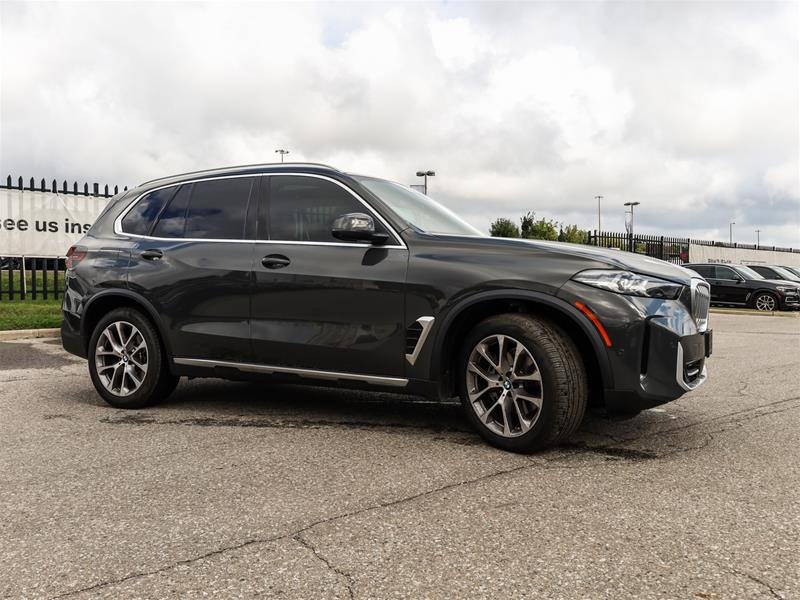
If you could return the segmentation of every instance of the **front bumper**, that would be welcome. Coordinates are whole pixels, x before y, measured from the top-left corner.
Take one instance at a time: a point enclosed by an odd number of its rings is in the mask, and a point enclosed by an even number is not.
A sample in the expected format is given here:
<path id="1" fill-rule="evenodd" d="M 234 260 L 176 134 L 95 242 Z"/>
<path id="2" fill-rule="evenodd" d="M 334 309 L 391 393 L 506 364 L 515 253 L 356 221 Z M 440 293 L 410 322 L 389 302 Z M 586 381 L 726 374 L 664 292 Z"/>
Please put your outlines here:
<path id="1" fill-rule="evenodd" d="M 674 400 L 702 385 L 707 377 L 706 360 L 713 350 L 712 333 L 706 329 L 708 320 L 698 323 L 692 315 L 690 298 L 691 292 L 687 287 L 686 296 L 675 300 L 663 300 L 621 295 L 570 282 L 562 288 L 559 295 L 572 302 L 579 299 L 592 310 L 606 329 L 611 340 L 611 347 L 606 349 L 614 381 L 604 383 L 604 398 L 606 410 L 613 413 L 629 414 Z"/>
<path id="2" fill-rule="evenodd" d="M 800 295 L 796 294 L 785 294 L 782 299 L 781 303 L 782 304 L 778 307 L 784 310 L 788 310 L 800 308 Z"/>

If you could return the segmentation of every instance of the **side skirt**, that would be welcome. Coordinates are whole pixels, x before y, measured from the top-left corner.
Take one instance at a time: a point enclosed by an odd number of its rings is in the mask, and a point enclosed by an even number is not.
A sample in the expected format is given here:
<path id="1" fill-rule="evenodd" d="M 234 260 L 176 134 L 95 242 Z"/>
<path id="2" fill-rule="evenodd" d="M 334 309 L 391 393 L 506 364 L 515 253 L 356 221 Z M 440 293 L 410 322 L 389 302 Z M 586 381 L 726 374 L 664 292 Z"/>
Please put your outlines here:
<path id="1" fill-rule="evenodd" d="M 176 358 L 172 360 L 177 365 L 210 369 L 228 370 L 232 369 L 241 372 L 267 375 L 280 374 L 295 375 L 304 378 L 331 381 L 350 381 L 385 387 L 408 387 L 409 380 L 405 378 L 400 378 L 363 374 L 316 370 L 281 366 L 219 361 L 206 359 Z"/>

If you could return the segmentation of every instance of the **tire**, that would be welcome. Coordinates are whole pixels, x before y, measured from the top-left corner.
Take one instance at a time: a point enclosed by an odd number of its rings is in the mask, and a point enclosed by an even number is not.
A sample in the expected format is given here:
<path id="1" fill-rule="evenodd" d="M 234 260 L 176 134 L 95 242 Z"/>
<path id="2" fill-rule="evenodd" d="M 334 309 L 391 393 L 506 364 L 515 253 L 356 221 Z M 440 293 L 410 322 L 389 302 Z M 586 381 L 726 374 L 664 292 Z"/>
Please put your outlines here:
<path id="1" fill-rule="evenodd" d="M 772 294 L 764 292 L 760 292 L 755 297 L 753 301 L 753 306 L 756 310 L 764 312 L 771 312 L 779 309 L 779 300 Z"/>
<path id="2" fill-rule="evenodd" d="M 155 405 L 173 392 L 180 379 L 169 372 L 166 356 L 158 334 L 150 320 L 139 311 L 131 308 L 119 308 L 108 313 L 100 320 L 93 331 L 88 349 L 88 363 L 91 379 L 99 395 L 110 405 L 118 408 L 133 409 Z"/>
<path id="3" fill-rule="evenodd" d="M 488 318 L 473 328 L 466 338 L 458 358 L 457 376 L 462 405 L 469 421 L 485 441 L 501 449 L 521 453 L 530 453 L 565 440 L 578 428 L 585 414 L 588 401 L 588 387 L 585 367 L 574 342 L 557 326 L 541 318 L 522 314 L 505 314 Z M 499 355 L 501 336 L 505 358 L 500 365 L 504 375 L 489 382 Z M 517 350 L 515 344 L 522 345 L 525 352 Z M 505 400 L 498 401 L 505 390 Z M 515 360 L 514 372 L 508 376 Z"/>

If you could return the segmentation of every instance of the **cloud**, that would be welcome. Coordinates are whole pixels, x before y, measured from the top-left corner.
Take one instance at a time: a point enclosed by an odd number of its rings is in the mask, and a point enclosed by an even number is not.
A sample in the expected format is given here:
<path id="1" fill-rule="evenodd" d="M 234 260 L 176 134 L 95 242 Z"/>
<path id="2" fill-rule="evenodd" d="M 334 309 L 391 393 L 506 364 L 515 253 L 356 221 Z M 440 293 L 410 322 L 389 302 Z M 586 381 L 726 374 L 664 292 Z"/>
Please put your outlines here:
<path id="1" fill-rule="evenodd" d="M 604 224 L 621 231 L 623 202 L 638 199 L 637 228 L 648 232 L 727 239 L 729 220 L 736 220 L 737 240 L 749 242 L 759 227 L 763 243 L 800 246 L 798 8 L 796 3 L 542 3 L 348 4 L 8 3 L 0 4 L 0 164 L 3 174 L 130 184 L 166 174 L 214 166 L 274 161 L 276 147 L 291 148 L 291 159 L 331 163 L 345 170 L 382 175 L 409 184 L 420 167 L 438 171 L 430 186 L 433 195 L 484 230 L 495 216 L 516 217 L 527 210 L 590 228 L 596 225 L 596 194 L 604 195 Z"/>

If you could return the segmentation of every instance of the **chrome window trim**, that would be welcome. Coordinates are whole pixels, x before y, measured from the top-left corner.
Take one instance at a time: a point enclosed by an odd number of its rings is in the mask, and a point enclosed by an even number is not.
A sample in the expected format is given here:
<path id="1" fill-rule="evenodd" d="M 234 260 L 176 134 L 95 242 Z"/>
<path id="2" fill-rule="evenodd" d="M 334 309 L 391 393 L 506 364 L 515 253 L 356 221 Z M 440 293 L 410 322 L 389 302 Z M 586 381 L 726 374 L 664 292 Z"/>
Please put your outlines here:
<path id="1" fill-rule="evenodd" d="M 414 351 L 410 354 L 404 354 L 407 360 L 413 367 L 423 347 L 427 337 L 434 322 L 435 318 L 431 316 L 424 316 L 417 319 L 416 322 L 419 323 L 422 328 L 419 338 L 415 346 Z"/>
<path id="2" fill-rule="evenodd" d="M 219 367 L 233 368 L 241 371 L 266 374 L 293 374 L 315 379 L 360 381 L 369 384 L 396 387 L 406 387 L 409 379 L 374 375 L 328 371 L 271 365 L 222 361 L 206 359 L 174 358 L 173 362 L 177 364 L 210 368 Z"/>
<path id="3" fill-rule="evenodd" d="M 322 246 L 393 249 L 407 249 L 402 237 L 382 216 L 363 199 L 347 186 L 335 179 L 327 176 L 317 174 L 293 172 L 282 172 L 280 173 L 258 173 L 205 177 L 167 184 L 150 189 L 135 197 L 118 216 L 114 221 L 113 230 L 116 235 L 125 236 L 132 238 L 172 242 L 249 243 Z M 184 237 L 176 238 L 168 238 L 128 233 L 122 230 L 122 220 L 133 207 L 145 196 L 151 193 L 162 189 L 207 181 L 248 177 L 256 178 L 274 176 L 298 176 L 309 177 L 327 180 L 343 188 L 359 201 L 364 207 L 381 222 L 400 244 L 378 245 L 366 243 L 293 241 L 285 240 L 239 239 L 189 238 Z"/>

